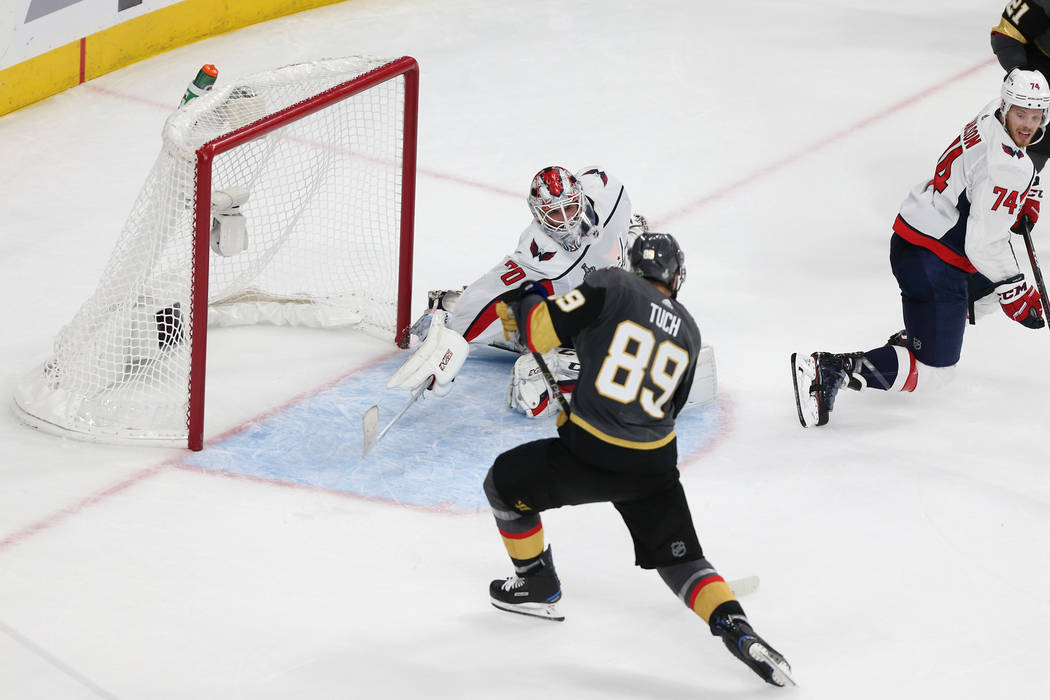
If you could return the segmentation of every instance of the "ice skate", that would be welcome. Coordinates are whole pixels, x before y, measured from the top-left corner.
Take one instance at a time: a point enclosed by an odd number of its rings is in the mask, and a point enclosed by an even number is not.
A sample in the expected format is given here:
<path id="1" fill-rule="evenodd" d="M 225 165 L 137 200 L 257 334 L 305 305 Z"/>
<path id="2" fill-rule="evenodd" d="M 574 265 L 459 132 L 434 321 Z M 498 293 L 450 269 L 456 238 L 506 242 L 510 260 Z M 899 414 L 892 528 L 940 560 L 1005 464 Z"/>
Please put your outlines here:
<path id="1" fill-rule="evenodd" d="M 794 388 L 799 419 L 803 427 L 822 426 L 828 422 L 838 392 L 845 384 L 857 390 L 861 389 L 861 383 L 852 377 L 853 361 L 863 353 L 843 354 L 836 354 L 824 352 L 816 352 L 807 357 L 793 352 L 791 360 Z"/>
<path id="2" fill-rule="evenodd" d="M 711 632 L 720 637 L 730 652 L 744 663 L 768 683 L 778 686 L 795 685 L 791 675 L 791 667 L 782 655 L 755 633 L 745 617 L 737 615 L 722 615 L 711 619 Z"/>
<path id="3" fill-rule="evenodd" d="M 554 569 L 550 547 L 541 554 L 539 561 L 533 568 L 522 574 L 516 574 L 504 580 L 495 580 L 490 583 L 490 597 L 492 605 L 502 610 L 537 617 L 554 621 L 564 621 L 564 616 L 560 614 L 555 604 L 561 597 L 560 582 Z"/>

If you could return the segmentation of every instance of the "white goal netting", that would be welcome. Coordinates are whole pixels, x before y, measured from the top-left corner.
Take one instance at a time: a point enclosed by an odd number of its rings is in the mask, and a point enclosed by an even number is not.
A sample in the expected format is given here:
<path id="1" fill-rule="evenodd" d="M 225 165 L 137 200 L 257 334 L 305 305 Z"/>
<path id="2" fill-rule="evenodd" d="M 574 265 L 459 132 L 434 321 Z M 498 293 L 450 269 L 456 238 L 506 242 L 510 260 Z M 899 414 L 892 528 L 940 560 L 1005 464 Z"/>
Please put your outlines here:
<path id="1" fill-rule="evenodd" d="M 403 185 L 405 78 L 401 75 L 336 100 L 330 94 L 390 63 L 389 59 L 350 57 L 288 66 L 221 85 L 177 110 L 164 122 L 162 150 L 133 207 L 96 291 L 58 335 L 52 357 L 17 387 L 14 404 L 30 423 L 98 440 L 146 439 L 182 443 L 187 439 L 193 345 L 201 342 L 206 326 L 194 317 L 194 302 L 206 283 L 211 324 L 271 323 L 328 327 L 350 325 L 393 339 L 396 327 Z M 198 244 L 194 213 L 199 205 L 203 214 L 205 242 Z M 200 152 L 214 153 L 210 169 L 198 170 Z M 203 378 L 194 374 L 194 393 L 203 391 Z M 207 245 L 208 254 L 195 256 L 195 245 Z"/>

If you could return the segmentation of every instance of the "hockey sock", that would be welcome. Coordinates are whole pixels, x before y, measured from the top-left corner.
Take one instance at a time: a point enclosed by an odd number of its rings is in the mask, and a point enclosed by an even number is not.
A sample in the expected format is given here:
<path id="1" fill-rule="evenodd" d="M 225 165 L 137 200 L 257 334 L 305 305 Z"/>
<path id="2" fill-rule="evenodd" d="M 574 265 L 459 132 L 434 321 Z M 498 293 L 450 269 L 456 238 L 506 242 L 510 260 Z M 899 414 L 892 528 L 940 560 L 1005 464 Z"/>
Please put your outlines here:
<path id="1" fill-rule="evenodd" d="M 860 357 L 853 360 L 853 377 L 859 377 L 866 387 L 882 390 L 903 389 L 897 384 L 902 384 L 907 377 L 909 371 L 914 362 L 904 362 L 904 377 L 898 382 L 900 371 L 902 355 L 910 356 L 910 352 L 905 348 L 893 345 L 886 345 L 867 352 Z"/>
<path id="2" fill-rule="evenodd" d="M 544 548 L 544 536 L 541 518 L 538 513 L 525 514 L 519 509 L 512 508 L 505 503 L 495 487 L 491 468 L 483 484 L 483 489 L 491 507 L 496 524 L 504 543 L 505 547 L 515 566 L 517 573 L 521 574 L 537 565 Z"/>
<path id="3" fill-rule="evenodd" d="M 539 516 L 534 516 L 507 523 L 501 523 L 497 518 L 497 524 L 506 549 L 515 567 L 516 572 L 520 574 L 525 573 L 536 566 L 544 549 L 544 536 L 542 524 Z M 533 527 L 520 531 L 523 525 L 528 525 L 534 522 Z M 521 521 L 532 521 L 526 523 Z"/>
<path id="4" fill-rule="evenodd" d="M 709 623 L 716 610 L 720 613 L 744 615 L 743 611 L 729 586 L 706 559 L 701 559 L 658 568 L 658 572 L 669 587 L 690 609 L 705 621 Z"/>

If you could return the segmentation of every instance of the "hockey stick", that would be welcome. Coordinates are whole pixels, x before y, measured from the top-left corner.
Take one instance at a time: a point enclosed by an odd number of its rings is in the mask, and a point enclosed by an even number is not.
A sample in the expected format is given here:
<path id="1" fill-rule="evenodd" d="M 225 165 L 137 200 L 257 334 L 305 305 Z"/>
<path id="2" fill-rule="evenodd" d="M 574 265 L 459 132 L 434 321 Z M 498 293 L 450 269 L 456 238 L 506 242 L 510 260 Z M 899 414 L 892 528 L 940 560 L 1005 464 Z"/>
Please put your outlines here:
<path id="1" fill-rule="evenodd" d="M 405 405 L 383 429 L 377 433 L 379 418 L 379 409 L 377 405 L 370 406 L 362 417 L 363 437 L 362 457 L 365 457 L 374 446 L 405 413 L 422 395 L 424 390 L 432 378 L 419 385 L 413 392 L 409 400 Z"/>
<path id="2" fill-rule="evenodd" d="M 570 411 L 568 402 L 565 398 L 541 354 L 536 351 L 530 351 L 539 368 L 552 393 L 557 400 L 567 417 L 570 415 Z"/>
<path id="3" fill-rule="evenodd" d="M 760 580 L 758 576 L 751 576 L 743 578 L 732 580 L 726 582 L 735 596 L 740 597 L 746 596 L 755 592 L 759 586 Z"/>
<path id="4" fill-rule="evenodd" d="M 1033 225 L 1025 216 L 1023 224 L 1023 229 L 1021 234 L 1024 240 L 1031 265 L 1034 279 L 1038 290 L 1041 296 L 1041 303 L 1044 314 L 1044 319 L 1050 328 L 1050 300 L 1048 300 L 1045 285 L 1032 240 L 1031 233 Z"/>

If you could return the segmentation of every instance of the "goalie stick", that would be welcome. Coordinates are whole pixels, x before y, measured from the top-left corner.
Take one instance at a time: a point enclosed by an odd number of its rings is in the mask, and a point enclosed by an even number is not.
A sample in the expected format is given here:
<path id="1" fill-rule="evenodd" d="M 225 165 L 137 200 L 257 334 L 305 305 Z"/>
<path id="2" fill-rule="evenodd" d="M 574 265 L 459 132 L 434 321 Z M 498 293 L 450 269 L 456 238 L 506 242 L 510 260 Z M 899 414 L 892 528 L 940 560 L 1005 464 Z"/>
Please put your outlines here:
<path id="1" fill-rule="evenodd" d="M 1035 283 L 1038 291 L 1041 296 L 1041 303 L 1044 314 L 1044 321 L 1046 321 L 1048 327 L 1050 327 L 1050 300 L 1047 299 L 1047 294 L 1045 285 L 1032 240 L 1031 234 L 1033 225 L 1027 217 L 1025 217 L 1021 234 L 1024 240 L 1031 265 L 1032 270 Z"/>
<path id="2" fill-rule="evenodd" d="M 419 385 L 413 392 L 409 400 L 405 405 L 383 429 L 377 432 L 379 419 L 379 409 L 377 404 L 368 408 L 362 418 L 363 436 L 362 457 L 365 457 L 374 446 L 405 413 L 422 395 L 424 390 L 432 379 L 432 377 Z"/>

